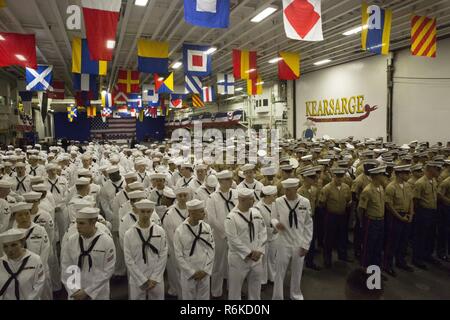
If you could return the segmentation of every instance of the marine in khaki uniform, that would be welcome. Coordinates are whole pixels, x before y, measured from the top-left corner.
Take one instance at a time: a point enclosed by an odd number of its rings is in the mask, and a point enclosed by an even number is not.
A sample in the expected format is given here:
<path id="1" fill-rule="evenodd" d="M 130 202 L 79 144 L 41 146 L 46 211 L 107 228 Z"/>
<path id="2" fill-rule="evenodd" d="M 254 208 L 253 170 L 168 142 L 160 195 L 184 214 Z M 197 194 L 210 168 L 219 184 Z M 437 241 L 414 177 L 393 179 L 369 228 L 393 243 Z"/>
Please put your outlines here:
<path id="1" fill-rule="evenodd" d="M 325 211 L 324 236 L 324 264 L 326 268 L 330 268 L 332 261 L 332 250 L 337 240 L 337 245 L 339 260 L 348 261 L 347 253 L 348 231 L 348 213 L 351 203 L 351 191 L 349 186 L 342 181 L 345 174 L 345 169 L 341 168 L 332 168 L 333 180 L 322 189 L 319 200 L 319 205 L 323 207 Z"/>
<path id="2" fill-rule="evenodd" d="M 371 265 L 375 265 L 381 268 L 382 258 L 382 254 L 384 239 L 384 226 L 385 204 L 385 193 L 382 185 L 382 181 L 385 174 L 386 167 L 384 166 L 379 167 L 368 170 L 369 175 L 372 181 L 361 193 L 358 205 L 358 213 L 363 224 L 363 243 L 361 261 L 362 267 L 366 268 Z"/>
<path id="3" fill-rule="evenodd" d="M 449 257 L 448 256 L 450 247 L 449 234 L 448 230 L 450 223 L 450 215 L 448 201 L 448 183 L 445 183 L 450 177 L 449 173 L 450 169 L 450 160 L 444 160 L 444 168 L 441 173 L 438 179 L 438 226 L 437 230 L 438 234 L 437 239 L 437 253 L 439 258 L 444 261 L 448 261 Z"/>
<path id="4" fill-rule="evenodd" d="M 413 253 L 413 263 L 417 268 L 426 269 L 427 267 L 423 262 L 428 262 L 432 264 L 440 264 L 432 255 L 434 251 L 434 244 L 436 237 L 437 215 L 437 184 L 436 180 L 440 173 L 442 165 L 441 162 L 430 161 L 425 165 L 424 175 L 415 182 L 414 201 L 414 205 L 416 213 L 415 218 Z"/>
<path id="5" fill-rule="evenodd" d="M 416 164 L 411 166 L 411 176 L 408 181 L 408 183 L 414 192 L 415 188 L 415 182 L 422 177 L 423 173 L 423 165 L 421 164 Z"/>
<path id="6" fill-rule="evenodd" d="M 317 171 L 313 170 L 309 170 L 302 173 L 303 178 L 303 182 L 302 186 L 298 190 L 298 194 L 306 198 L 310 201 L 311 209 L 311 214 L 313 221 L 313 237 L 311 242 L 310 249 L 307 254 L 305 260 L 305 267 L 318 271 L 322 269 L 314 263 L 314 259 L 317 236 L 318 232 L 317 231 L 319 223 L 315 216 L 315 212 L 319 196 L 317 187 L 315 185 L 317 181 Z"/>
<path id="7" fill-rule="evenodd" d="M 277 186 L 278 194 L 279 197 L 284 195 L 284 191 L 282 183 L 282 181 L 286 180 L 290 178 L 294 178 L 294 167 L 293 169 L 292 165 L 289 164 L 287 165 L 282 165 L 280 166 L 281 176 L 279 180 L 277 181 L 279 181 L 276 186 Z"/>
<path id="8" fill-rule="evenodd" d="M 383 267 L 387 274 L 395 277 L 396 273 L 394 269 L 394 257 L 396 267 L 409 272 L 414 270 L 406 264 L 406 258 L 409 230 L 414 215 L 413 198 L 413 193 L 411 188 L 407 182 L 410 174 L 411 165 L 394 166 L 395 178 L 386 188 L 386 207 L 387 211 L 386 218 L 386 236 Z"/>
<path id="9" fill-rule="evenodd" d="M 278 179 L 276 177 L 276 168 L 274 167 L 265 167 L 261 168 L 261 174 L 263 178 L 259 181 L 265 186 L 271 186 L 269 185 L 275 186 L 279 183 Z"/>

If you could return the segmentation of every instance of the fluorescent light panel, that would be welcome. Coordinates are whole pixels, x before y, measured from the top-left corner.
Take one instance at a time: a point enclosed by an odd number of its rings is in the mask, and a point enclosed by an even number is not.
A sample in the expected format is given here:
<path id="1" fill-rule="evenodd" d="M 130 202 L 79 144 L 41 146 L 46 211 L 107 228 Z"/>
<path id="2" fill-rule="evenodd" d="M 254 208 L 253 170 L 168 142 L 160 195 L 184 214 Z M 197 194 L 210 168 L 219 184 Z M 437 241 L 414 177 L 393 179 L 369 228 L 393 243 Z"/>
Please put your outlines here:
<path id="1" fill-rule="evenodd" d="M 274 13 L 278 8 L 274 6 L 269 6 L 258 14 L 253 18 L 252 17 L 251 22 L 258 23 L 262 21 Z"/>
<path id="2" fill-rule="evenodd" d="M 174 62 L 172 66 L 172 69 L 178 69 L 182 66 L 182 62 L 176 61 L 178 62 Z"/>
<path id="3" fill-rule="evenodd" d="M 274 58 L 268 61 L 270 64 L 274 64 L 284 59 L 280 57 L 276 57 L 278 58 Z"/>
<path id="4" fill-rule="evenodd" d="M 326 60 L 322 60 L 314 63 L 315 66 L 319 66 L 330 63 L 332 60 L 328 59 L 324 59 Z"/>
<path id="5" fill-rule="evenodd" d="M 135 0 L 135 5 L 138 6 L 146 6 L 148 2 L 148 0 Z"/>
<path id="6" fill-rule="evenodd" d="M 115 40 L 107 40 L 107 48 L 110 49 L 114 49 L 116 42 Z"/>
<path id="7" fill-rule="evenodd" d="M 213 47 L 209 48 L 206 52 L 207 55 L 209 55 L 217 51 L 217 48 L 216 47 Z"/>
<path id="8" fill-rule="evenodd" d="M 344 36 L 349 36 L 354 35 L 359 33 L 363 30 L 368 28 L 368 26 L 366 25 L 362 26 L 359 26 L 349 30 L 343 33 Z"/>

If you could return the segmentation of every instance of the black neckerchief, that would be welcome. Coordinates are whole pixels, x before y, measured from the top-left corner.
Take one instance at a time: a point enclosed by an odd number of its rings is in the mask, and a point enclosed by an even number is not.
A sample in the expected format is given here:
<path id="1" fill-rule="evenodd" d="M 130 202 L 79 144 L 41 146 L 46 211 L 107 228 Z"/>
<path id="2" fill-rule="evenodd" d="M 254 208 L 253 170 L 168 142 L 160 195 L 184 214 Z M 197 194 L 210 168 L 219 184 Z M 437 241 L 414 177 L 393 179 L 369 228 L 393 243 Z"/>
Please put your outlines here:
<path id="1" fill-rule="evenodd" d="M 144 180 L 147 175 L 146 171 L 145 173 L 144 171 L 144 176 L 142 177 L 139 172 L 138 175 L 141 180 L 141 182 L 142 184 Z"/>
<path id="2" fill-rule="evenodd" d="M 291 208 L 286 198 L 284 198 L 284 200 L 289 210 L 289 224 L 292 229 L 294 222 L 295 224 L 295 228 L 299 229 L 298 228 L 298 218 L 295 210 L 296 210 L 300 203 L 300 201 L 298 201 L 294 207 L 295 208 Z"/>
<path id="3" fill-rule="evenodd" d="M 186 225 L 188 229 L 194 237 L 190 252 L 190 256 L 192 256 L 193 255 L 198 241 L 200 240 L 212 249 L 213 249 L 212 245 L 206 240 L 201 237 L 202 231 L 202 224 L 200 221 L 199 225 L 199 229 L 198 234 L 195 233 L 191 226 L 187 223 Z"/>
<path id="4" fill-rule="evenodd" d="M 13 273 L 7 261 L 3 260 L 3 265 L 5 269 L 10 276 L 8 280 L 4 283 L 3 287 L 0 290 L 0 296 L 3 296 L 12 281 L 14 280 L 15 290 L 15 296 L 17 300 L 20 300 L 20 284 L 18 278 L 20 274 L 25 268 L 28 261 L 30 257 L 30 255 L 23 259 L 21 264 L 17 272 Z"/>
<path id="5" fill-rule="evenodd" d="M 256 192 L 256 182 L 254 182 L 254 184 L 253 188 L 248 187 L 248 185 L 244 182 L 243 181 L 244 186 L 248 189 L 252 189 L 255 190 L 254 193 L 254 195 L 257 201 L 261 200 L 260 199 Z"/>
<path id="6" fill-rule="evenodd" d="M 131 213 L 129 214 L 132 219 L 133 220 L 135 221 L 133 222 L 137 222 L 137 219 L 135 215 L 133 214 L 135 213 Z"/>
<path id="7" fill-rule="evenodd" d="M 50 180 L 49 178 L 48 181 L 51 186 L 50 192 L 53 193 L 53 190 L 56 189 L 57 193 L 60 194 L 60 191 L 58 187 L 57 188 L 57 184 L 59 180 L 58 177 L 53 184 Z"/>
<path id="8" fill-rule="evenodd" d="M 31 175 L 36 176 L 37 175 L 36 171 L 38 167 L 32 168 L 30 165 L 30 170 L 29 174 L 33 174 Z"/>
<path id="9" fill-rule="evenodd" d="M 203 188 L 209 196 L 210 194 L 211 196 L 212 191 L 211 193 L 207 188 L 208 187 L 203 187 Z"/>
<path id="10" fill-rule="evenodd" d="M 235 205 L 234 202 L 231 201 L 232 196 L 232 192 L 230 189 L 228 199 L 226 199 L 220 191 L 218 192 L 221 197 L 225 202 L 227 208 L 228 214 Z M 230 205 L 232 206 L 230 209 Z"/>
<path id="11" fill-rule="evenodd" d="M 159 254 L 159 252 L 156 247 L 151 244 L 151 239 L 156 237 L 157 236 L 153 236 L 153 228 L 154 226 L 153 225 L 150 229 L 148 238 L 146 240 L 144 237 L 141 230 L 137 227 L 136 226 L 136 230 L 140 239 L 142 242 L 142 252 L 144 263 L 147 264 L 147 260 L 146 247 L 149 247 L 154 254 Z"/>
<path id="12" fill-rule="evenodd" d="M 86 255 L 88 257 L 89 271 L 90 272 L 93 263 L 92 258 L 90 254 L 92 251 L 97 242 L 101 236 L 101 234 L 99 234 L 91 243 L 91 244 L 87 250 L 84 250 L 84 247 L 83 240 L 81 236 L 79 236 L 79 242 L 80 254 L 78 258 L 78 266 L 82 271 L 83 263 L 83 259 Z"/>
<path id="13" fill-rule="evenodd" d="M 122 186 L 124 181 L 122 180 L 120 184 L 118 186 L 116 185 L 112 182 L 112 184 L 115 188 L 116 191 L 115 192 L 116 194 L 124 188 Z"/>
<path id="14" fill-rule="evenodd" d="M 272 213 L 271 210 L 267 205 L 263 204 L 263 205 L 267 211 L 271 214 Z"/>
<path id="15" fill-rule="evenodd" d="M 36 223 L 37 223 L 38 220 L 40 216 L 40 214 L 38 214 L 34 217 L 33 222 Z"/>
<path id="16" fill-rule="evenodd" d="M 163 195 L 164 194 L 160 194 L 156 188 L 155 191 L 157 195 L 158 199 L 157 197 L 157 206 L 159 206 L 161 201 L 161 199 Z"/>
<path id="17" fill-rule="evenodd" d="M 254 226 L 252 213 L 250 210 L 250 219 L 248 220 L 242 213 L 238 212 L 237 212 L 240 217 L 247 223 L 249 232 L 249 236 L 250 242 L 253 242 L 255 235 L 255 228 Z"/>
<path id="18" fill-rule="evenodd" d="M 192 181 L 193 177 L 191 177 L 188 181 L 187 183 L 184 177 L 183 180 L 182 188 L 183 187 L 188 187 L 190 182 Z"/>
<path id="19" fill-rule="evenodd" d="M 182 220 L 183 222 L 186 218 L 181 214 L 181 212 L 178 208 L 174 207 L 175 210 Z"/>
<path id="20" fill-rule="evenodd" d="M 129 201 L 130 200 L 128 195 L 126 191 L 124 190 L 123 189 L 123 193 L 127 201 Z"/>
<path id="21" fill-rule="evenodd" d="M 16 175 L 17 184 L 16 189 L 16 191 L 20 191 L 19 190 L 21 186 L 24 191 L 24 192 L 28 192 L 27 191 L 24 185 L 24 180 L 26 179 L 26 175 L 21 181 Z"/>

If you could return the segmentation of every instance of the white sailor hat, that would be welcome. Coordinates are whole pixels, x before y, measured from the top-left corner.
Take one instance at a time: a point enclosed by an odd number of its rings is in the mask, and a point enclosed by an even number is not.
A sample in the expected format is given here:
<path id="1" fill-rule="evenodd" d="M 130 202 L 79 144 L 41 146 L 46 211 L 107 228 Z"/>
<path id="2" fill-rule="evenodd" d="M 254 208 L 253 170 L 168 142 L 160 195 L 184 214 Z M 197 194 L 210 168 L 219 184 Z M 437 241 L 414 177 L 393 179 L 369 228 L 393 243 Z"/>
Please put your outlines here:
<path id="1" fill-rule="evenodd" d="M 90 176 L 92 176 L 92 172 L 88 169 L 82 168 L 83 169 L 79 169 L 77 173 L 79 177 L 84 176 L 92 177 Z"/>
<path id="2" fill-rule="evenodd" d="M 76 219 L 97 219 L 99 215 L 100 211 L 100 209 L 86 206 L 81 209 L 77 211 L 76 215 Z"/>
<path id="3" fill-rule="evenodd" d="M 68 203 L 73 206 L 75 210 L 79 210 L 85 207 L 93 207 L 95 203 L 87 200 L 86 199 L 74 198 Z"/>
<path id="4" fill-rule="evenodd" d="M 2 179 L 0 181 L 0 188 L 5 189 L 10 189 L 12 187 L 12 183 L 8 180 Z"/>
<path id="5" fill-rule="evenodd" d="M 89 185 L 90 183 L 90 179 L 86 178 L 81 177 L 83 178 L 78 178 L 75 183 L 75 185 L 81 186 L 82 185 Z"/>
<path id="6" fill-rule="evenodd" d="M 193 210 L 204 209 L 205 207 L 205 202 L 197 199 L 195 199 L 188 201 L 186 204 L 188 210 Z"/>
<path id="7" fill-rule="evenodd" d="M 343 150 L 337 147 L 335 147 L 332 149 L 336 152 L 340 152 Z"/>
<path id="8" fill-rule="evenodd" d="M 245 173 L 247 171 L 255 169 L 255 165 L 253 164 L 248 163 L 248 164 L 243 165 L 241 168 L 241 170 Z"/>
<path id="9" fill-rule="evenodd" d="M 23 194 L 22 195 L 26 202 L 34 202 L 41 199 L 42 194 L 38 192 L 31 191 Z"/>
<path id="10" fill-rule="evenodd" d="M 47 185 L 43 183 L 38 184 L 34 185 L 31 187 L 33 191 L 40 192 L 40 193 L 48 191 L 48 189 L 49 189 Z"/>
<path id="11" fill-rule="evenodd" d="M 41 176 L 32 176 L 31 175 L 30 180 L 31 183 L 44 182 L 44 178 Z"/>
<path id="12" fill-rule="evenodd" d="M 135 165 L 139 166 L 142 165 L 147 166 L 147 162 L 141 159 L 141 160 L 136 161 L 135 164 Z"/>
<path id="13" fill-rule="evenodd" d="M 317 162 L 318 164 L 323 165 L 329 165 L 331 161 L 331 159 L 318 159 Z"/>
<path id="14" fill-rule="evenodd" d="M 166 178 L 166 174 L 162 173 L 153 173 L 151 174 L 150 175 L 150 179 L 164 179 Z"/>
<path id="15" fill-rule="evenodd" d="M 217 178 L 218 180 L 225 179 L 229 179 L 233 177 L 233 173 L 231 171 L 227 170 L 224 170 L 218 173 L 217 174 Z"/>
<path id="16" fill-rule="evenodd" d="M 138 190 L 130 192 L 129 191 L 128 195 L 130 199 L 145 199 L 147 197 L 145 191 L 141 190 Z"/>
<path id="17" fill-rule="evenodd" d="M 182 163 L 181 166 L 181 168 L 191 168 L 192 170 L 193 166 L 191 163 L 184 162 L 186 163 Z"/>
<path id="18" fill-rule="evenodd" d="M 136 190 L 143 190 L 145 187 L 143 183 L 136 181 L 127 185 L 129 189 L 133 191 Z"/>
<path id="19" fill-rule="evenodd" d="M 243 188 L 238 188 L 238 197 L 240 198 L 253 197 L 254 195 L 254 191 L 253 189 Z"/>
<path id="20" fill-rule="evenodd" d="M 25 163 L 21 162 L 17 162 L 16 164 L 15 162 L 15 168 L 24 167 L 26 166 Z"/>
<path id="21" fill-rule="evenodd" d="M 138 177 L 136 172 L 128 172 L 124 174 L 124 178 L 127 179 L 137 178 Z"/>
<path id="22" fill-rule="evenodd" d="M 85 153 L 81 156 L 82 161 L 83 160 L 88 160 L 92 158 L 92 155 L 90 153 L 87 152 Z"/>
<path id="23" fill-rule="evenodd" d="M 216 176 L 214 175 L 210 175 L 206 178 L 205 183 L 205 184 L 207 187 L 214 188 L 217 186 L 218 182 L 218 180 Z"/>
<path id="24" fill-rule="evenodd" d="M 110 166 L 107 170 L 107 172 L 108 174 L 112 174 L 116 172 L 119 172 L 119 167 L 117 166 Z"/>
<path id="25" fill-rule="evenodd" d="M 191 188 L 187 187 L 176 187 L 174 191 L 175 195 L 178 195 L 182 193 L 189 193 L 191 192 Z"/>
<path id="26" fill-rule="evenodd" d="M 368 170 L 369 175 L 385 174 L 387 166 L 381 166 L 371 169 Z"/>
<path id="27" fill-rule="evenodd" d="M 103 165 L 99 167 L 99 170 L 102 171 L 107 171 L 107 169 L 111 166 L 107 165 Z"/>
<path id="28" fill-rule="evenodd" d="M 153 210 L 155 207 L 155 202 L 153 202 L 147 199 L 143 199 L 135 203 L 135 207 L 139 209 L 148 209 Z"/>
<path id="29" fill-rule="evenodd" d="M 286 164 L 288 165 L 281 165 L 280 168 L 282 171 L 289 171 L 294 169 L 292 165 L 290 164 Z"/>
<path id="30" fill-rule="evenodd" d="M 395 172 L 411 172 L 411 165 L 403 165 L 399 166 L 395 166 L 394 169 Z"/>
<path id="31" fill-rule="evenodd" d="M 262 176 L 271 176 L 276 175 L 277 171 L 278 170 L 274 167 L 264 167 L 260 169 Z"/>
<path id="32" fill-rule="evenodd" d="M 308 161 L 312 160 L 313 156 L 312 158 L 312 155 L 307 155 L 300 158 L 302 159 L 300 160 L 304 161 Z"/>
<path id="33" fill-rule="evenodd" d="M 208 166 L 205 164 L 197 164 L 195 167 L 196 170 L 207 170 Z"/>
<path id="34" fill-rule="evenodd" d="M 120 159 L 118 155 L 111 155 L 110 158 L 110 162 L 114 162 L 117 163 L 121 160 Z"/>
<path id="35" fill-rule="evenodd" d="M 263 194 L 269 196 L 269 195 L 273 195 L 277 193 L 277 188 L 276 186 L 268 185 L 269 186 L 264 186 L 261 191 L 262 191 Z"/>
<path id="36" fill-rule="evenodd" d="M 8 243 L 18 241 L 25 238 L 25 231 L 19 229 L 13 228 L 12 228 L 0 234 L 0 243 Z"/>
<path id="37" fill-rule="evenodd" d="M 58 165 L 55 163 L 48 163 L 45 168 L 47 169 L 45 170 L 49 170 L 56 169 L 58 168 Z"/>
<path id="38" fill-rule="evenodd" d="M 281 181 L 283 188 L 297 188 L 299 186 L 300 180 L 296 178 L 290 178 L 285 180 Z"/>
<path id="39" fill-rule="evenodd" d="M 16 213 L 17 212 L 31 210 L 33 204 L 25 202 L 18 202 L 20 203 L 13 204 L 10 208 L 12 213 Z"/>
<path id="40" fill-rule="evenodd" d="M 163 195 L 167 198 L 175 199 L 176 198 L 176 194 L 174 192 L 171 188 L 165 188 L 163 192 Z"/>
<path id="41" fill-rule="evenodd" d="M 33 154 L 34 155 L 30 155 L 29 157 L 29 160 L 38 160 L 38 156 Z"/>

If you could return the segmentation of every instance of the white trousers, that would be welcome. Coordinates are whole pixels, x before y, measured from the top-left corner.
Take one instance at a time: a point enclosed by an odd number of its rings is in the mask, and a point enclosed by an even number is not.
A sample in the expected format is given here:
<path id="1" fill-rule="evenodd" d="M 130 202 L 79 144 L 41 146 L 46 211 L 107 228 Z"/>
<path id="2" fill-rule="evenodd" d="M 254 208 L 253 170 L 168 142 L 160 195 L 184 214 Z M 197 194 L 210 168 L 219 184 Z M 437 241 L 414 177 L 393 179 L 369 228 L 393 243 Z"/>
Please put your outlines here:
<path id="1" fill-rule="evenodd" d="M 51 251 L 48 260 L 49 267 L 52 287 L 52 291 L 58 291 L 62 289 L 61 278 L 61 274 L 60 265 L 56 251 L 56 243 L 52 244 Z"/>
<path id="2" fill-rule="evenodd" d="M 180 271 L 177 260 L 176 260 L 173 248 L 169 245 L 169 251 L 166 268 L 167 272 L 168 280 L 168 294 L 173 296 L 177 296 L 180 300 L 181 296 L 180 273 Z"/>
<path id="3" fill-rule="evenodd" d="M 242 287 L 245 279 L 247 279 L 248 295 L 248 300 L 260 300 L 261 292 L 261 281 L 263 273 L 263 266 L 261 258 L 256 264 L 252 261 L 245 262 L 239 255 L 230 252 L 228 255 L 229 267 L 229 287 L 228 300 L 241 300 Z"/>
<path id="4" fill-rule="evenodd" d="M 113 231 L 112 234 L 114 243 L 116 250 L 116 261 L 115 265 L 114 276 L 122 276 L 126 275 L 127 270 L 124 258 L 124 253 L 122 247 L 120 243 L 119 232 L 117 231 Z"/>
<path id="5" fill-rule="evenodd" d="M 263 265 L 263 269 L 262 284 L 267 284 L 268 280 L 274 282 L 276 271 L 276 246 L 273 241 L 270 242 L 266 243 L 265 249 L 265 253 L 262 258 Z"/>
<path id="6" fill-rule="evenodd" d="M 290 298 L 293 300 L 302 300 L 304 299 L 303 295 L 301 291 L 301 281 L 304 262 L 304 257 L 300 257 L 300 247 L 285 247 L 281 245 L 277 246 L 276 263 L 276 272 L 274 284 L 273 296 L 273 300 L 284 300 L 283 288 L 284 280 L 289 263 L 291 260 L 291 268 L 290 291 Z"/>
<path id="7" fill-rule="evenodd" d="M 137 285 L 129 283 L 129 300 L 164 300 L 164 281 L 158 283 L 153 289 L 149 290 L 143 290 Z"/>
<path id="8" fill-rule="evenodd" d="M 217 237 L 214 237 L 215 244 L 215 248 L 214 263 L 211 278 L 211 295 L 214 297 L 218 297 L 222 296 L 223 292 L 223 281 L 228 273 L 228 244 L 226 239 L 222 239 Z"/>
<path id="9" fill-rule="evenodd" d="M 182 298 L 184 300 L 210 300 L 210 275 L 205 276 L 202 280 L 197 281 L 193 279 L 189 279 L 187 274 L 186 275 L 181 272 L 180 280 L 181 284 Z"/>

